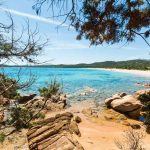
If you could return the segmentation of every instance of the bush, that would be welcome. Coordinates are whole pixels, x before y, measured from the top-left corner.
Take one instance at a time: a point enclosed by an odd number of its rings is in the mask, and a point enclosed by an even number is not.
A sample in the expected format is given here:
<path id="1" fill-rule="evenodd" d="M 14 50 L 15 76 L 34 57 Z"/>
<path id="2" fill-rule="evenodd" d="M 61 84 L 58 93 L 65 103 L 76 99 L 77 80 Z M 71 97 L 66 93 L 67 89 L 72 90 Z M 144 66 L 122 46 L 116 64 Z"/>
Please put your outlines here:
<path id="1" fill-rule="evenodd" d="M 9 121 L 10 124 L 14 126 L 17 130 L 23 128 L 28 128 L 30 125 L 30 121 L 29 121 L 33 116 L 33 114 L 30 110 L 23 107 L 15 107 L 11 109 L 11 119 Z"/>
<path id="2" fill-rule="evenodd" d="M 0 134 L 0 142 L 4 142 L 4 141 L 6 137 L 6 136 L 3 132 L 1 133 Z"/>
<path id="3" fill-rule="evenodd" d="M 144 117 L 145 119 L 144 124 L 145 122 L 146 127 L 146 131 L 149 135 L 150 133 L 150 93 L 146 93 L 148 94 L 143 94 L 139 96 L 139 99 L 144 106 L 143 105 L 142 111 L 146 112 L 145 113 Z"/>
<path id="4" fill-rule="evenodd" d="M 36 114 L 34 118 L 40 119 L 38 118 L 43 119 L 45 118 L 45 114 L 38 112 L 40 113 Z"/>
<path id="5" fill-rule="evenodd" d="M 40 89 L 39 88 L 40 95 L 46 98 L 49 98 L 53 95 L 57 94 L 60 90 L 60 83 L 57 82 L 56 79 L 54 81 L 50 81 L 52 82 L 47 86 L 49 87 L 44 87 Z"/>
<path id="6" fill-rule="evenodd" d="M 13 98 L 18 95 L 19 95 L 17 91 L 19 87 L 19 86 L 16 80 L 10 78 L 3 74 L 0 74 L 0 80 L 2 84 L 0 84 L 0 92 L 2 92 L 2 96 L 8 98 Z"/>
<path id="7" fill-rule="evenodd" d="M 129 129 L 124 132 L 123 137 L 121 141 L 117 139 L 115 141 L 116 146 L 121 150 L 145 150 L 145 149 L 142 144 L 142 140 L 144 137 L 144 136 L 143 132 L 138 131 L 134 131 L 134 130 L 129 128 Z"/>

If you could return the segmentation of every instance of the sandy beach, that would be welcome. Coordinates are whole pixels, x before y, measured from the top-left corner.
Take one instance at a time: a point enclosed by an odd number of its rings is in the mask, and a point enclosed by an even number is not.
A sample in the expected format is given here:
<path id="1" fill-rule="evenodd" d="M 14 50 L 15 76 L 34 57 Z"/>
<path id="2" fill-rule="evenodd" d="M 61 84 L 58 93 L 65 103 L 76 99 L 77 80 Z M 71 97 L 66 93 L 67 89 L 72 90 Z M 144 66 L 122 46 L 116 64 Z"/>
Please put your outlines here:
<path id="1" fill-rule="evenodd" d="M 105 68 L 90 68 L 88 69 L 92 69 L 96 70 L 94 69 L 99 70 L 105 70 L 117 72 L 127 73 L 136 75 L 146 77 L 150 77 L 150 71 L 137 70 L 133 70 L 121 69 L 117 69 L 107 68 L 109 69 Z"/>

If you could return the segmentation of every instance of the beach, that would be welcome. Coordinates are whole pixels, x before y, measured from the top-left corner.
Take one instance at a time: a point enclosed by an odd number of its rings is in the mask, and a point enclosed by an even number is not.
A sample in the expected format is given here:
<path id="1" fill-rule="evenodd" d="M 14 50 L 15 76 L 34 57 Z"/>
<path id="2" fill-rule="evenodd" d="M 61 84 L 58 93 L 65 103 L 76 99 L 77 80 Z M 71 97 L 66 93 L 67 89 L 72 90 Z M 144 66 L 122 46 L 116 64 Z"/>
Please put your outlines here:
<path id="1" fill-rule="evenodd" d="M 121 69 L 113 68 L 115 69 L 109 68 L 88 68 L 90 69 L 103 70 L 117 72 L 127 73 L 136 75 L 144 77 L 150 77 L 150 70 L 145 70 L 147 71 L 141 70 L 131 70 L 125 69 Z"/>

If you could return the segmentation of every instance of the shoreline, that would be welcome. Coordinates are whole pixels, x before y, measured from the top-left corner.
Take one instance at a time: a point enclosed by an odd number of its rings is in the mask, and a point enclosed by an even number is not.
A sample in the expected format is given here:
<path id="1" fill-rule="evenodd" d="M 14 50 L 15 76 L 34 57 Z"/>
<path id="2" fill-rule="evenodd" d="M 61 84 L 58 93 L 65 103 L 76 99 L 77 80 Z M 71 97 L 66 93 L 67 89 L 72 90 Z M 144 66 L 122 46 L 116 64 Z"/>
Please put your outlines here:
<path id="1" fill-rule="evenodd" d="M 146 71 L 142 70 L 134 70 L 130 69 L 132 70 L 124 69 L 110 68 L 89 68 L 87 69 L 98 70 L 103 70 L 116 72 L 125 73 L 136 75 L 145 77 L 149 77 L 150 79 L 150 70 L 147 71 L 146 69 Z"/>

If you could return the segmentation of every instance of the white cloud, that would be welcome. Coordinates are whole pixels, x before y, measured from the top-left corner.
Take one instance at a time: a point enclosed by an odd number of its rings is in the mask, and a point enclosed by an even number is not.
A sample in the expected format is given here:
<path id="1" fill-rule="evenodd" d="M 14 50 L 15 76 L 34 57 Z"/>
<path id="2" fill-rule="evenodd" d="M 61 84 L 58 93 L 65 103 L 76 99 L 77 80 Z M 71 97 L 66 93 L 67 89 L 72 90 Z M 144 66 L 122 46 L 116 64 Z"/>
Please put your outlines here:
<path id="1" fill-rule="evenodd" d="M 48 24 L 58 25 L 59 26 L 60 25 L 65 27 L 69 27 L 70 26 L 64 23 L 63 25 L 62 22 L 53 20 L 54 19 L 50 19 L 43 17 L 35 15 L 32 15 L 28 13 L 25 13 L 11 9 L 6 8 L 2 7 L 0 7 L 0 11 L 5 11 L 18 16 L 26 17 L 30 19 L 36 20 L 42 22 L 44 22 Z M 70 27 L 71 29 L 73 28 L 71 27 Z"/>
<path id="2" fill-rule="evenodd" d="M 59 40 L 59 42 L 57 39 L 55 42 L 54 40 L 51 44 L 51 47 L 47 48 L 49 50 L 63 50 L 78 49 L 86 49 L 90 47 L 87 45 L 81 44 L 81 43 L 76 41 L 72 42 L 68 42 Z"/>

